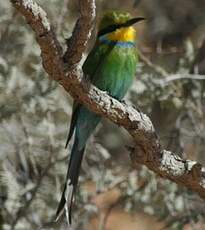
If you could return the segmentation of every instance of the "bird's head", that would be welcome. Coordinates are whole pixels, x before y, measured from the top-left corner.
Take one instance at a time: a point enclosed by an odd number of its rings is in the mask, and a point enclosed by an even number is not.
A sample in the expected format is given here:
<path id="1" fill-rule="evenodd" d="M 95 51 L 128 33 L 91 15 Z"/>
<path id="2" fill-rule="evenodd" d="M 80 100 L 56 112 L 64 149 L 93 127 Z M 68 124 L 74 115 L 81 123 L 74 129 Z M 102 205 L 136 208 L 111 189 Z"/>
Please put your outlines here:
<path id="1" fill-rule="evenodd" d="M 114 11 L 110 11 L 110 12 L 105 13 L 100 22 L 99 28 L 98 37 L 105 36 L 110 40 L 115 41 L 120 41 L 125 42 L 129 41 L 130 42 L 134 42 L 136 32 L 133 26 L 133 24 L 134 24 L 142 20 L 144 20 L 144 18 L 140 17 L 136 18 L 132 18 L 130 14 L 127 12 Z"/>

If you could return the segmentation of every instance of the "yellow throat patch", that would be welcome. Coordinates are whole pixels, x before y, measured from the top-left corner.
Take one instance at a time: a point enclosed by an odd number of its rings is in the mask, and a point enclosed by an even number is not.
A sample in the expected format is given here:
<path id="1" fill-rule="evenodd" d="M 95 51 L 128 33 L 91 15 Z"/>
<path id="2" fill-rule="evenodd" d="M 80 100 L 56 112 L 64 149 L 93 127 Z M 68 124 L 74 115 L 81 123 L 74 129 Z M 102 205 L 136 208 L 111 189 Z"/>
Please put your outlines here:
<path id="1" fill-rule="evenodd" d="M 131 27 L 123 27 L 107 35 L 107 38 L 112 41 L 127 42 L 133 42 L 135 41 L 136 33 L 136 29 L 135 31 L 134 27 L 130 26 Z"/>

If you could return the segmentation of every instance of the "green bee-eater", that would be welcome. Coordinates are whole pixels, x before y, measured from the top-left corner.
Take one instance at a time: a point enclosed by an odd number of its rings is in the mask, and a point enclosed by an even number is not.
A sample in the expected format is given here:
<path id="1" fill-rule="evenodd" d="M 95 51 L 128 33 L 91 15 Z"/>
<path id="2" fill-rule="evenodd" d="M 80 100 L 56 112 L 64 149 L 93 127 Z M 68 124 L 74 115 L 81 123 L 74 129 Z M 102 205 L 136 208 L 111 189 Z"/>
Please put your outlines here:
<path id="1" fill-rule="evenodd" d="M 135 35 L 136 31 L 132 25 L 137 22 L 142 20 L 145 18 L 131 18 L 130 14 L 126 12 L 119 12 L 113 11 L 105 14 L 100 23 L 96 42 L 93 48 L 89 54 L 83 66 L 83 71 L 87 80 L 87 76 L 90 82 L 113 97 L 119 100 L 123 98 L 131 84 L 135 76 L 136 70 L 137 60 L 135 44 Z M 71 224 L 71 212 L 74 196 L 76 191 L 81 163 L 87 141 L 102 118 L 88 109 L 84 106 L 74 101 L 73 111 L 69 133 L 66 145 L 68 144 L 75 130 L 74 143 L 72 147 L 70 160 L 68 168 L 66 181 L 60 203 L 56 214 L 57 220 L 65 209 L 68 218 Z"/>

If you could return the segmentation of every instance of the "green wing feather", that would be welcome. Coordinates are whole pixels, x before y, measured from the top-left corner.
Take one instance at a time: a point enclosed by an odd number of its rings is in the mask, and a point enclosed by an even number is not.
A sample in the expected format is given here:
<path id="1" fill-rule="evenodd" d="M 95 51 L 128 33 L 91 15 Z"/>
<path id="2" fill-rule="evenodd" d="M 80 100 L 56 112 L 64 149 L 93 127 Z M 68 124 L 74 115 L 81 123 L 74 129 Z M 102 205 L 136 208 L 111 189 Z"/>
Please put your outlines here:
<path id="1" fill-rule="evenodd" d="M 99 45 L 97 41 L 94 47 L 89 54 L 83 66 L 83 71 L 85 75 L 84 77 L 88 77 L 88 81 L 89 79 L 92 83 L 94 78 L 95 77 L 99 77 L 95 74 L 98 73 L 98 70 L 106 59 L 106 56 L 111 52 L 114 47 L 114 45 L 112 46 L 106 46 L 102 48 L 104 49 L 99 50 Z M 68 135 L 66 142 L 65 148 L 67 148 L 68 144 L 72 137 L 75 129 L 78 116 L 80 109 L 83 106 L 78 103 L 79 102 L 74 101 L 73 106 L 71 120 L 70 127 Z"/>

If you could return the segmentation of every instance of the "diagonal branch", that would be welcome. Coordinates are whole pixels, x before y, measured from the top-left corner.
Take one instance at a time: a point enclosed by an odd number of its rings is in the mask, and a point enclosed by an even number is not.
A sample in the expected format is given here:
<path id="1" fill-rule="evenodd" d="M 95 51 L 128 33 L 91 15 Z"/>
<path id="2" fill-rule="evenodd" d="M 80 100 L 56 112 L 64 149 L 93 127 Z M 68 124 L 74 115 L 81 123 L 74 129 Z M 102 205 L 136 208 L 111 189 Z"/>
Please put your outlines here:
<path id="1" fill-rule="evenodd" d="M 115 123 L 124 127 L 130 134 L 133 138 L 135 145 L 131 150 L 131 158 L 134 164 L 137 163 L 143 164 L 160 176 L 172 180 L 178 184 L 183 185 L 195 192 L 205 199 L 205 168 L 196 162 L 182 159 L 172 152 L 162 149 L 151 121 L 146 115 L 138 111 L 132 107 L 124 104 L 112 98 L 102 91 L 90 84 L 81 80 L 83 75 L 80 63 L 81 59 L 91 33 L 92 25 L 95 15 L 95 0 L 79 0 L 80 10 L 80 16 L 77 22 L 72 36 L 68 43 L 68 48 L 66 52 L 67 56 L 67 66 L 63 63 L 62 56 L 62 49 L 52 29 L 44 11 L 32 0 L 10 0 L 13 5 L 25 18 L 27 22 L 34 31 L 41 50 L 41 54 L 44 68 L 50 77 L 58 82 L 73 97 L 93 111 L 107 118 Z"/>

